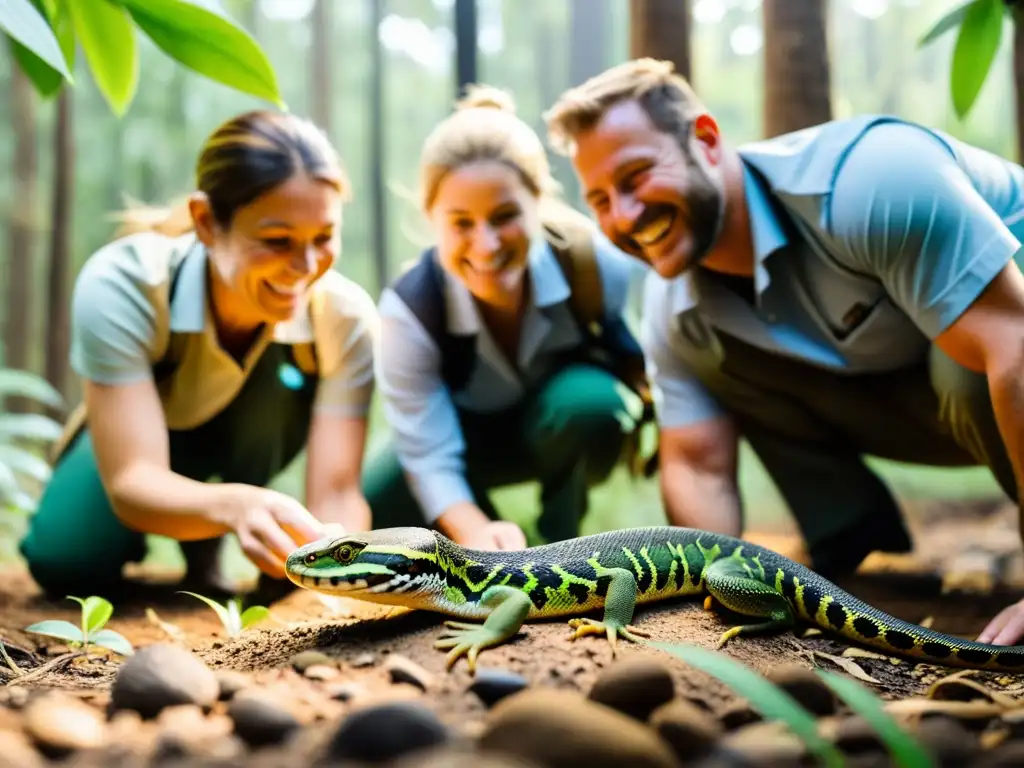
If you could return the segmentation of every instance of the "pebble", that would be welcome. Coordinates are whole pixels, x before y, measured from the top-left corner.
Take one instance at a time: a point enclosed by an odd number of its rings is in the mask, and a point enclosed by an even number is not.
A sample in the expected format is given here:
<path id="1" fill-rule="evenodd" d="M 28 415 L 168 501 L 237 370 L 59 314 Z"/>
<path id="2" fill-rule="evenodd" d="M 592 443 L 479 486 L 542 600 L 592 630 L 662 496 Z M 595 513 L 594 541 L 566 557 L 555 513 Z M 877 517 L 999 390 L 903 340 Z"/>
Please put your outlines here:
<path id="1" fill-rule="evenodd" d="M 219 688 L 219 700 L 224 701 L 230 700 L 232 697 L 241 691 L 247 689 L 251 684 L 250 679 L 245 675 L 239 672 L 232 670 L 219 670 L 215 672 Z"/>
<path id="2" fill-rule="evenodd" d="M 0 768 L 42 768 L 45 764 L 44 759 L 34 747 L 27 735 L 21 732 L 0 730 Z"/>
<path id="3" fill-rule="evenodd" d="M 47 693 L 36 697 L 25 708 L 25 731 L 43 752 L 53 756 L 61 756 L 78 750 L 99 748 L 106 743 L 107 727 L 100 712 L 72 697 L 58 693 Z"/>
<path id="4" fill-rule="evenodd" d="M 631 717 L 571 691 L 546 687 L 529 689 L 505 698 L 490 710 L 488 721 L 477 742 L 484 749 L 515 755 L 552 768 L 569 768 L 576 766 L 591 768 L 672 768 L 678 765 L 672 748 L 652 730 Z"/>
<path id="5" fill-rule="evenodd" d="M 1013 740 L 1000 745 L 990 750 L 983 751 L 971 764 L 973 768 L 1018 768 L 1024 764 L 1024 741 Z"/>
<path id="6" fill-rule="evenodd" d="M 540 764 L 512 756 L 478 751 L 465 747 L 442 746 L 418 750 L 390 763 L 387 768 L 542 768 Z"/>
<path id="7" fill-rule="evenodd" d="M 836 699 L 834 694 L 818 675 L 808 668 L 794 664 L 786 664 L 766 670 L 765 676 L 768 680 L 788 693 L 800 704 L 812 714 L 819 717 L 833 715 L 836 711 Z"/>
<path id="8" fill-rule="evenodd" d="M 405 683 L 417 686 L 424 691 L 431 687 L 433 680 L 432 674 L 420 665 L 404 656 L 397 654 L 391 654 L 383 666 L 393 683 Z"/>
<path id="9" fill-rule="evenodd" d="M 6 702 L 8 706 L 14 709 L 20 709 L 26 705 L 29 699 L 29 690 L 23 687 L 16 685 L 10 685 L 5 688 L 6 696 Z"/>
<path id="10" fill-rule="evenodd" d="M 364 708 L 352 713 L 345 719 L 327 744 L 325 757 L 331 760 L 362 762 L 377 764 L 394 760 L 417 751 L 440 746 L 452 740 L 453 736 L 431 711 L 421 705 L 407 702 L 397 702 Z"/>
<path id="11" fill-rule="evenodd" d="M 367 652 L 358 655 L 350 662 L 350 666 L 354 668 L 362 668 L 372 666 L 376 663 L 376 656 L 372 653 Z"/>
<path id="12" fill-rule="evenodd" d="M 227 713 L 233 724 L 235 733 L 250 746 L 257 747 L 283 742 L 301 726 L 298 719 L 290 712 L 280 707 L 265 694 L 255 693 L 246 693 L 235 698 L 228 704 Z"/>
<path id="13" fill-rule="evenodd" d="M 328 688 L 326 692 L 329 697 L 336 700 L 345 702 L 355 700 L 363 697 L 368 694 L 368 690 L 365 685 L 352 681 L 346 681 L 334 685 Z"/>
<path id="14" fill-rule="evenodd" d="M 741 757 L 745 763 L 758 766 L 772 766 L 772 768 L 782 768 L 786 766 L 799 767 L 807 750 L 798 737 L 782 721 L 772 720 L 748 724 L 726 735 L 720 744 L 728 751 Z"/>
<path id="15" fill-rule="evenodd" d="M 322 652 L 314 650 L 306 650 L 295 655 L 290 659 L 289 663 L 298 673 L 304 673 L 308 668 L 316 666 L 336 666 L 336 661 Z"/>
<path id="16" fill-rule="evenodd" d="M 340 673 L 337 667 L 332 665 L 315 664 L 306 668 L 303 673 L 304 677 L 311 680 L 324 681 L 332 680 L 338 677 Z"/>
<path id="17" fill-rule="evenodd" d="M 488 707 L 492 707 L 499 701 L 507 696 L 518 692 L 528 687 L 528 681 L 522 676 L 512 671 L 500 668 L 494 668 L 478 667 L 474 678 L 468 689 Z"/>
<path id="18" fill-rule="evenodd" d="M 710 712 L 683 699 L 675 699 L 660 706 L 651 713 L 647 722 L 673 749 L 678 757 L 685 761 L 710 752 L 725 732 L 724 726 Z"/>
<path id="19" fill-rule="evenodd" d="M 119 668 L 111 690 L 111 707 L 114 711 L 129 709 L 137 711 L 145 718 L 155 718 L 165 707 L 183 704 L 193 704 L 205 708 L 211 707 L 220 697 L 220 686 L 216 676 L 199 658 L 180 646 L 167 644 L 154 644 L 140 649 Z"/>
<path id="20" fill-rule="evenodd" d="M 588 694 L 591 700 L 617 710 L 642 722 L 646 722 L 652 712 L 660 706 L 673 700 L 675 693 L 675 683 L 667 667 L 657 661 L 640 657 L 613 663 L 598 678 Z"/>
<path id="21" fill-rule="evenodd" d="M 978 742 L 976 735 L 971 733 L 960 721 L 948 716 L 934 715 L 923 719 L 918 723 L 915 734 L 922 745 L 931 752 L 941 766 L 966 765 L 977 752 Z"/>
<path id="22" fill-rule="evenodd" d="M 839 749 L 850 754 L 874 751 L 884 747 L 875 729 L 862 717 L 858 715 L 851 715 L 837 720 L 832 735 L 833 742 Z"/>

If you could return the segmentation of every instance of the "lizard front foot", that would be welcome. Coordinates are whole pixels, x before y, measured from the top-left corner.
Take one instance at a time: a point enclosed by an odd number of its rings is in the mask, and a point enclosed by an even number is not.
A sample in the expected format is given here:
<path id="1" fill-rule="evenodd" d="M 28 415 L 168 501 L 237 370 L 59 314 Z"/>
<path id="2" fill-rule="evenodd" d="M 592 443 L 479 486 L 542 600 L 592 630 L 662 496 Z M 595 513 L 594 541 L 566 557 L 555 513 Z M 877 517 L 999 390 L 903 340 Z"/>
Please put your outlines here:
<path id="1" fill-rule="evenodd" d="M 631 625 L 623 625 L 611 620 L 599 620 L 588 618 L 575 618 L 568 621 L 569 626 L 576 631 L 568 638 L 572 641 L 585 636 L 605 634 L 610 644 L 613 658 L 616 654 L 618 637 L 637 643 L 642 643 L 644 638 L 650 637 L 649 633 L 638 629 Z"/>
<path id="2" fill-rule="evenodd" d="M 450 628 L 433 644 L 436 649 L 451 649 L 446 658 L 446 669 L 450 670 L 461 656 L 465 655 L 470 673 L 475 674 L 476 661 L 479 654 L 482 650 L 500 644 L 506 639 L 503 633 L 483 625 L 475 625 L 458 622 L 450 621 L 445 623 Z"/>

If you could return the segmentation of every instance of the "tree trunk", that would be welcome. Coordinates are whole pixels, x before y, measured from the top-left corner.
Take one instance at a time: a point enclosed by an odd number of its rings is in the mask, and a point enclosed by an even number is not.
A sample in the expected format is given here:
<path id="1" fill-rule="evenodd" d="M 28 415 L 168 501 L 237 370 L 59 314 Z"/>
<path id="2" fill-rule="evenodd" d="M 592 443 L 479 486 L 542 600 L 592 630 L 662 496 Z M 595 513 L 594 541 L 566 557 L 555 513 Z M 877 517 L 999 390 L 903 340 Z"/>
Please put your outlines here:
<path id="1" fill-rule="evenodd" d="M 387 228 L 387 199 L 385 179 L 385 163 L 386 129 L 384 90 L 385 79 L 384 74 L 385 58 L 379 38 L 378 32 L 385 15 L 385 0 L 369 0 L 372 6 L 371 23 L 370 27 L 373 31 L 370 45 L 371 53 L 370 107 L 371 113 L 370 149 L 372 220 L 372 240 L 378 292 L 387 286 L 389 278 L 389 262 Z"/>
<path id="2" fill-rule="evenodd" d="M 53 140 L 54 158 L 54 171 L 52 193 L 52 211 L 48 289 L 48 309 L 46 315 L 46 379 L 70 401 L 69 382 L 70 294 L 72 198 L 75 156 L 73 128 L 73 91 L 64 87 L 57 98 Z"/>
<path id="3" fill-rule="evenodd" d="M 332 61 L 331 52 L 334 39 L 333 28 L 333 3 L 338 0 L 316 0 L 313 12 L 310 17 L 312 25 L 311 68 L 311 89 L 310 98 L 313 121 L 333 140 L 332 119 L 332 105 L 337 97 L 332 91 Z"/>
<path id="4" fill-rule="evenodd" d="M 29 352 L 31 348 L 34 247 L 38 230 L 37 196 L 38 192 L 38 167 L 36 133 L 37 121 L 36 117 L 37 99 L 33 86 L 12 57 L 10 84 L 10 118 L 14 134 L 11 217 L 8 228 L 6 292 L 6 312 L 4 332 L 4 366 L 28 371 L 31 364 Z"/>
<path id="5" fill-rule="evenodd" d="M 763 0 L 764 52 L 764 136 L 771 137 L 827 122 L 832 118 L 825 0 Z"/>
<path id="6" fill-rule="evenodd" d="M 692 80 L 691 21 L 688 0 L 630 0 L 630 56 L 635 59 L 644 57 L 672 61 L 676 71 L 688 81 Z"/>

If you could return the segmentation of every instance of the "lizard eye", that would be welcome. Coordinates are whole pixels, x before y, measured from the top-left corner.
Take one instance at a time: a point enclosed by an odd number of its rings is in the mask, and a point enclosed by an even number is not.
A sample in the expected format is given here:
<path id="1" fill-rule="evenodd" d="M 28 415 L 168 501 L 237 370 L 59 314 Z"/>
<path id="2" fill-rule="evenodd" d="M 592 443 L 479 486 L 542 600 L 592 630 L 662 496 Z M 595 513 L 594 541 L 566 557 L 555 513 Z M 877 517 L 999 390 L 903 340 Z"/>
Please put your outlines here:
<path id="1" fill-rule="evenodd" d="M 353 548 L 349 545 L 345 544 L 338 548 L 335 553 L 335 558 L 340 562 L 348 562 L 354 557 Z"/>

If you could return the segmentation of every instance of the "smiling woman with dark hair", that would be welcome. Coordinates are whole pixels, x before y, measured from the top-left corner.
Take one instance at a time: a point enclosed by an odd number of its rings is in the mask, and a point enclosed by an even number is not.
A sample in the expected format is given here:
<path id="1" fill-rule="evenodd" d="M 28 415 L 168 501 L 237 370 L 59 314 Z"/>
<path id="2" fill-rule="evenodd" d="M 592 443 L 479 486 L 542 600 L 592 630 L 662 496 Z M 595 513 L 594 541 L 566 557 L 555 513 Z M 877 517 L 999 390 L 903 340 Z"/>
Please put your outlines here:
<path id="1" fill-rule="evenodd" d="M 89 258 L 77 279 L 72 306 L 72 365 L 83 379 L 84 402 L 73 415 L 58 446 L 55 472 L 20 548 L 35 579 L 49 594 L 103 594 L 119 586 L 123 564 L 144 557 L 144 534 L 160 534 L 183 542 L 191 581 L 210 577 L 208 556 L 224 533 L 235 532 L 246 555 L 267 575 L 281 579 L 283 561 L 294 548 L 324 534 L 324 521 L 358 529 L 368 527 L 369 511 L 358 485 L 373 383 L 372 362 L 378 315 L 367 292 L 332 269 L 339 248 L 342 204 L 348 197 L 348 180 L 331 144 L 313 124 L 291 115 L 260 111 L 240 115 L 218 127 L 205 143 L 196 167 L 197 189 L 182 207 L 155 215 L 145 210 L 129 211 L 119 237 Z M 309 465 L 306 493 L 309 508 L 265 486 L 307 445 Z"/>

